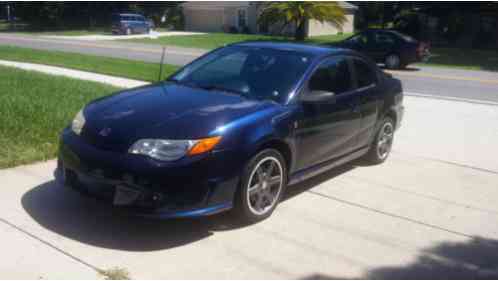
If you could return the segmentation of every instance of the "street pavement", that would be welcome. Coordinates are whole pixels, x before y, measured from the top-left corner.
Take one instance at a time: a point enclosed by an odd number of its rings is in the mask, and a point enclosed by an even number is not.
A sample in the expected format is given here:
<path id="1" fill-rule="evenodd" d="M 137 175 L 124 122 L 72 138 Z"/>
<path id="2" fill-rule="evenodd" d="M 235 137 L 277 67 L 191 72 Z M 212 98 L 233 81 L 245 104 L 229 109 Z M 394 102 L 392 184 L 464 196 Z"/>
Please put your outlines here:
<path id="1" fill-rule="evenodd" d="M 241 226 L 227 214 L 202 219 L 157 221 L 125 217 L 106 205 L 55 184 L 52 174 L 56 163 L 52 161 L 0 171 L 0 181 L 4 187 L 0 199 L 0 230 L 4 238 L 0 242 L 4 254 L 0 256 L 0 272 L 9 278 L 95 278 L 98 269 L 125 268 L 132 278 L 158 279 L 337 278 L 434 278 L 498 278 L 498 190 L 498 159 L 494 153 L 498 137 L 495 124 L 498 117 L 498 106 L 414 97 L 405 97 L 406 115 L 402 126 L 396 135 L 392 154 L 385 164 L 371 166 L 359 161 L 338 168 L 288 189 L 288 195 L 270 219 L 251 226 Z"/>
<path id="2" fill-rule="evenodd" d="M 498 73 L 487 71 L 472 71 L 443 68 L 414 66 L 406 70 L 392 72 L 394 76 L 402 80 L 404 88 L 406 92 L 446 97 L 451 97 L 498 102 Z M 0 34 L 0 44 L 47 50 L 53 50 L 119 58 L 148 62 L 160 62 L 162 50 L 162 46 L 151 44 L 132 43 L 128 42 L 88 41 L 47 38 L 26 35 L 10 34 Z M 205 50 L 167 46 L 164 61 L 169 64 L 178 65 L 184 65 L 206 52 Z"/>

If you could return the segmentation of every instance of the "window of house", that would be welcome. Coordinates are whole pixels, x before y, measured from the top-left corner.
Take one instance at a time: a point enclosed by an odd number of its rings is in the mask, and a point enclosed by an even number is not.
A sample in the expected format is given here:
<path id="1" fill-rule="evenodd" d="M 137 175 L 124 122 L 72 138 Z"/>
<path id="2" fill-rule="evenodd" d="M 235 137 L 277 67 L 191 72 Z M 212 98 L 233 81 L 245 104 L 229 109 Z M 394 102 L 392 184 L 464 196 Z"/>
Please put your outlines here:
<path id="1" fill-rule="evenodd" d="M 245 9 L 239 9 L 238 12 L 238 26 L 241 27 L 246 27 L 247 25 L 247 13 Z"/>
<path id="2" fill-rule="evenodd" d="M 349 68 L 347 59 L 343 57 L 338 57 L 336 58 L 329 59 L 320 66 L 318 68 L 314 73 L 311 78 L 309 82 L 309 88 L 310 92 L 315 91 L 323 91 L 332 92 L 336 94 L 340 94 L 351 90 L 352 85 L 351 80 L 351 76 Z"/>

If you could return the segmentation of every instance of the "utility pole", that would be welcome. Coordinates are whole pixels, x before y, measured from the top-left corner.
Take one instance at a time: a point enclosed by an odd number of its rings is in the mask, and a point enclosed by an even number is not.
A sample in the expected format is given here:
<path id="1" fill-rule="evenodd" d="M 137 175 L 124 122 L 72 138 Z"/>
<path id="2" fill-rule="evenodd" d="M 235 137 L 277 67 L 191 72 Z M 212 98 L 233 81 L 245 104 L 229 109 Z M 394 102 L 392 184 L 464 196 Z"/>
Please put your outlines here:
<path id="1" fill-rule="evenodd" d="M 7 21 L 10 22 L 10 17 L 11 19 L 10 14 L 10 5 L 8 2 L 6 6 L 7 12 Z"/>

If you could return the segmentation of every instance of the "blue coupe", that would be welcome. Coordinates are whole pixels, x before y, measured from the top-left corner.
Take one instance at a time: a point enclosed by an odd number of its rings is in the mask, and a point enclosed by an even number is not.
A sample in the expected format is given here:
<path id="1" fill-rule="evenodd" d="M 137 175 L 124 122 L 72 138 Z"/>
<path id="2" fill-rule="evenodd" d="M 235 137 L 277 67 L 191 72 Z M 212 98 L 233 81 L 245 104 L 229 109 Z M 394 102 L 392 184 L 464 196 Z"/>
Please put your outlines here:
<path id="1" fill-rule="evenodd" d="M 247 222 L 255 222 L 271 216 L 287 187 L 361 156 L 373 163 L 382 163 L 389 156 L 395 130 L 399 127 L 403 114 L 401 82 L 383 72 L 368 58 L 352 50 L 287 43 L 261 42 L 244 42 L 216 49 L 185 66 L 164 81 L 146 86 L 122 91 L 113 95 L 93 101 L 83 108 L 61 135 L 57 177 L 61 182 L 88 195 L 103 199 L 115 206 L 139 216 L 161 218 L 206 216 L 231 209 Z"/>

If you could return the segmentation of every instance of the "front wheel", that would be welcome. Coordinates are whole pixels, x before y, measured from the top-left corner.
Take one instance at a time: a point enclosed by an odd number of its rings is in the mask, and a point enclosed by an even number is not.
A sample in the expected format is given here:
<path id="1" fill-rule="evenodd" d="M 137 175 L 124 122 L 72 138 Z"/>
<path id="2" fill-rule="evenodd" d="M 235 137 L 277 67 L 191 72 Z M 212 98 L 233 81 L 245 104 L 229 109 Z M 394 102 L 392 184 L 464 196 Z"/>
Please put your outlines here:
<path id="1" fill-rule="evenodd" d="M 260 221 L 270 216 L 278 204 L 285 189 L 287 182 L 287 170 L 284 159 L 280 153 L 274 149 L 265 149 L 253 157 L 246 166 L 242 174 L 240 185 L 236 194 L 235 203 L 236 211 L 241 218 L 248 223 L 252 223 Z"/>
<path id="2" fill-rule="evenodd" d="M 366 156 L 366 160 L 373 164 L 379 164 L 385 161 L 388 157 L 391 151 L 393 141 L 394 137 L 394 124 L 393 119 L 389 117 L 385 117 L 382 122 L 375 136 L 375 138 Z"/>

